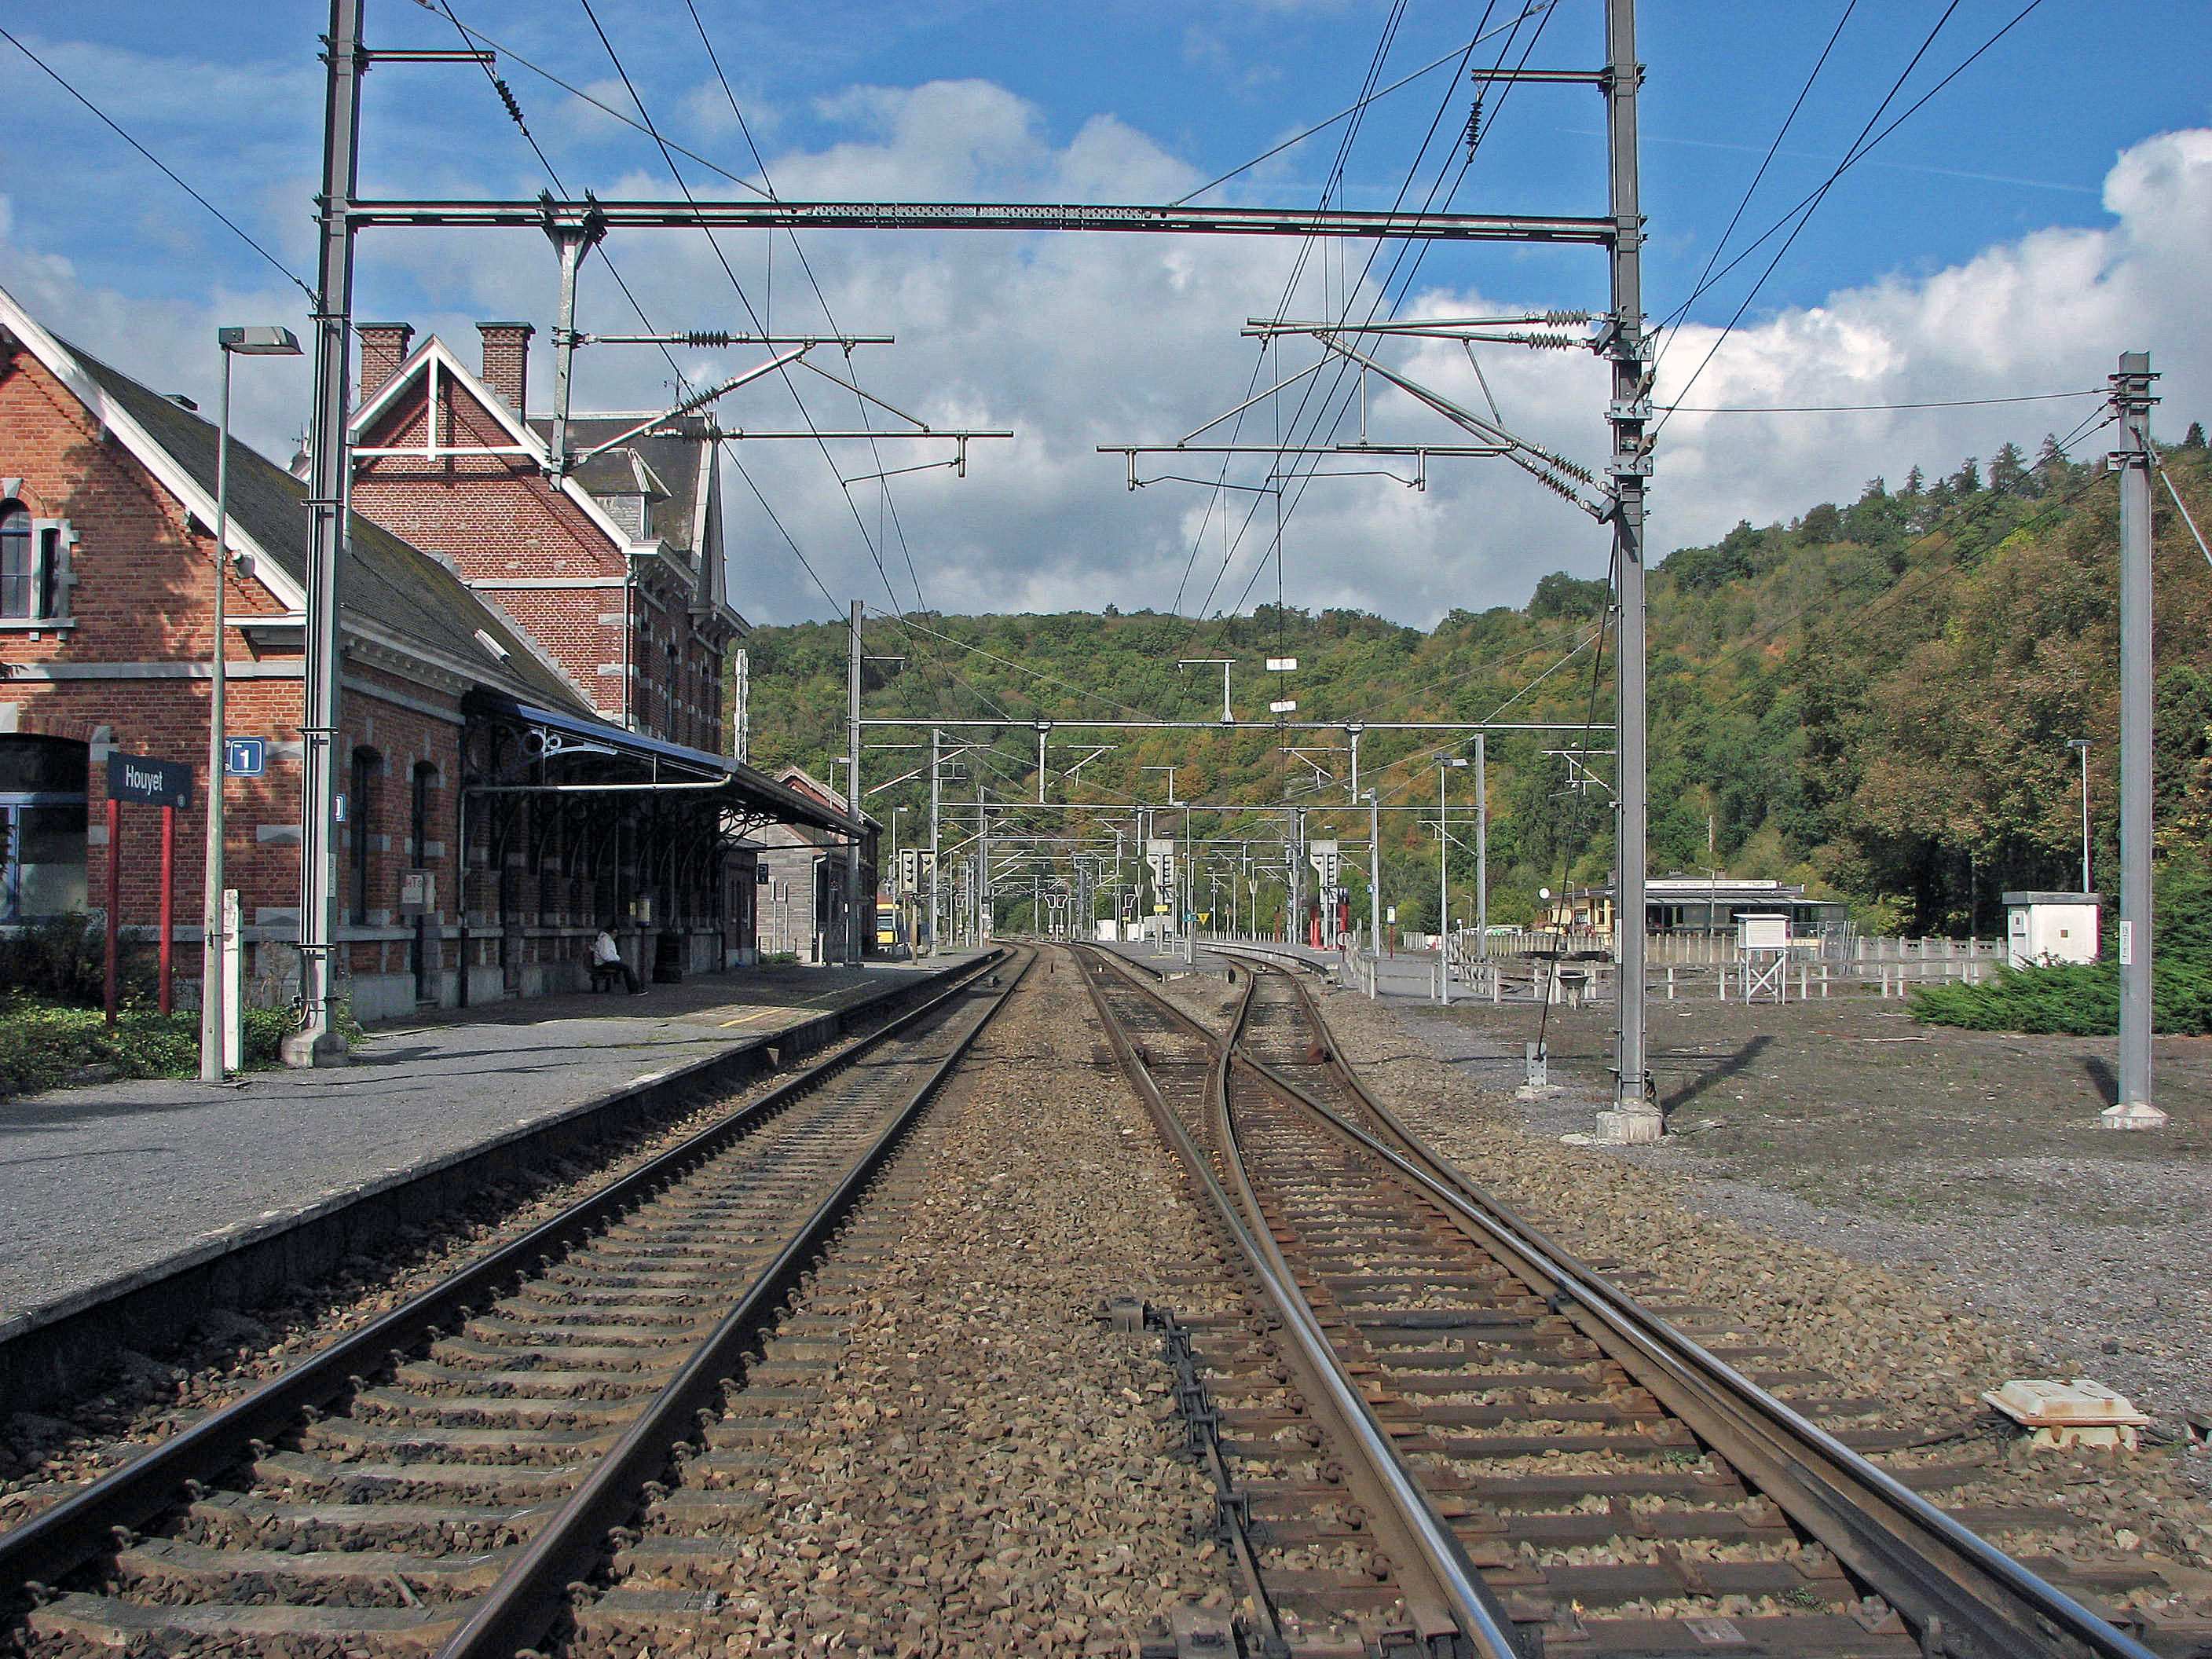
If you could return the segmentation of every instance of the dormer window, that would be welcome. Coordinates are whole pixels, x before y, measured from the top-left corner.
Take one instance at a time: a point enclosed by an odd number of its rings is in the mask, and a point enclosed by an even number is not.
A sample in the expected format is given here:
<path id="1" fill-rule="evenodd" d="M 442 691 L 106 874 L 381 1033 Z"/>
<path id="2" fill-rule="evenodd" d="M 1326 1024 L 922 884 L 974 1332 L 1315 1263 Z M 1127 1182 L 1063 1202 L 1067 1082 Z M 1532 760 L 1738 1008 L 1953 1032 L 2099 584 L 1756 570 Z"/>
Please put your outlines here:
<path id="1" fill-rule="evenodd" d="M 633 541 L 644 540 L 646 534 L 646 497 L 642 493 L 630 494 L 609 494 L 599 498 L 601 506 L 628 538 Z"/>
<path id="2" fill-rule="evenodd" d="M 66 521 L 35 518 L 18 499 L 0 501 L 0 621 L 36 621 L 57 618 L 65 614 L 69 533 Z"/>

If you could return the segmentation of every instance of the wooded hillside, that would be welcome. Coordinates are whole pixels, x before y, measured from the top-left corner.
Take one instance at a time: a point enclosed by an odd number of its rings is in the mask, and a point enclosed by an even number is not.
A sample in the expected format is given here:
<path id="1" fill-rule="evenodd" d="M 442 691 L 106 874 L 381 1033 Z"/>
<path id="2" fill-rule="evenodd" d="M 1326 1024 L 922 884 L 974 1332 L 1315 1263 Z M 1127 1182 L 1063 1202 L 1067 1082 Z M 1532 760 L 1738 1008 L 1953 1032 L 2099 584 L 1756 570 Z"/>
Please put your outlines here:
<path id="1" fill-rule="evenodd" d="M 1868 928 L 1984 934 L 2003 925 L 1997 894 L 2008 888 L 2070 888 L 2079 882 L 2079 769 L 2069 738 L 2087 737 L 2100 882 L 2117 854 L 2117 500 L 2112 478 L 2048 441 L 2033 462 L 2013 445 L 1941 477 L 1870 482 L 1857 500 L 1672 553 L 1652 576 L 1651 869 L 1787 878 L 1852 900 Z M 1545 750 L 1589 750 L 1589 769 L 1609 779 L 1611 734 L 1579 726 L 1612 718 L 1606 586 L 1557 573 L 1538 580 L 1528 607 L 1451 613 L 1430 634 L 1358 611 L 1285 610 L 1203 620 L 1155 613 L 870 619 L 866 671 L 868 714 L 1002 720 L 995 748 L 980 759 L 994 802 L 1037 799 L 1036 719 L 1219 717 L 1222 671 L 1177 659 L 1231 657 L 1237 732 L 1049 733 L 1049 800 L 1164 802 L 1168 764 L 1202 835 L 1279 836 L 1283 799 L 1317 809 L 1307 833 L 1364 839 L 1364 813 L 1349 810 L 1343 753 L 1313 755 L 1334 783 L 1280 745 L 1343 750 L 1342 732 L 1278 733 L 1262 722 L 1271 699 L 1296 697 L 1298 720 L 1560 720 L 1578 729 L 1494 737 L 1489 744 L 1493 920 L 1526 918 L 1540 886 L 1605 881 L 1612 854 L 1609 793 L 1574 785 L 1576 763 Z M 2201 844 L 2212 817 L 2212 571 L 2157 481 L 2158 790 L 2162 842 Z M 761 765 L 795 759 L 823 777 L 843 747 L 845 628 L 831 623 L 762 629 L 751 637 L 753 757 Z M 1414 734 L 1363 736 L 1361 776 L 1391 804 L 1430 805 L 1386 821 L 1385 896 L 1409 926 L 1426 926 L 1436 908 L 1434 814 L 1439 746 Z M 2199 526 L 2212 526 L 2212 479 L 2200 430 L 2163 459 Z M 903 805 L 902 843 L 927 835 L 927 773 L 868 798 L 879 819 Z M 870 750 L 865 787 L 926 765 L 926 750 Z M 1450 774 L 1455 817 L 1471 811 L 1472 772 Z M 1454 854 L 1454 887 L 1472 883 L 1472 857 Z M 1297 657 L 1297 673 L 1265 673 L 1264 658 Z M 1030 816 L 1058 830 L 1076 815 L 1049 809 Z M 1106 743 L 1071 784 L 1059 775 Z M 870 742 L 927 740 L 873 731 Z M 954 792 L 975 799 L 975 771 Z"/>

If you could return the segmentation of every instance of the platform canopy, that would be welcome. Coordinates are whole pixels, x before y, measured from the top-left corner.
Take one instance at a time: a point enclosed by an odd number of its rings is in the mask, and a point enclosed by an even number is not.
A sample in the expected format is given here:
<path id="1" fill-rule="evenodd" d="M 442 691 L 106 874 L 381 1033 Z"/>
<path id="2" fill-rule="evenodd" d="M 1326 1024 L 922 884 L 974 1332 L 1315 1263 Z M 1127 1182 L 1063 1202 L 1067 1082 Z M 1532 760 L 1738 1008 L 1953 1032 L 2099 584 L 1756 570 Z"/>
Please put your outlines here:
<path id="1" fill-rule="evenodd" d="M 713 754 L 571 713 L 532 705 L 495 692 L 471 693 L 465 705 L 471 714 L 520 727 L 523 751 L 533 760 L 592 759 L 621 763 L 624 775 L 642 768 L 646 776 L 620 780 L 649 794 L 656 785 L 729 810 L 757 823 L 804 824 L 859 840 L 868 832 L 864 822 L 729 757 Z M 485 781 L 474 787 L 559 791 L 562 782 Z M 591 782 L 605 787 L 607 781 L 595 776 Z"/>

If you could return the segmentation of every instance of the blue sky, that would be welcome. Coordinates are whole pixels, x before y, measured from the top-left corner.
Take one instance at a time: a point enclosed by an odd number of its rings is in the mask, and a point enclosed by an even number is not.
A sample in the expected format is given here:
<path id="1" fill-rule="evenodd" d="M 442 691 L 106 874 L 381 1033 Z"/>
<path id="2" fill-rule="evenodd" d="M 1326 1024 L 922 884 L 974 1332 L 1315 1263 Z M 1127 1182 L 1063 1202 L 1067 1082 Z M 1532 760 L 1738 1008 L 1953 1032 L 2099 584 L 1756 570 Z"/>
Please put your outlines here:
<path id="1" fill-rule="evenodd" d="M 830 609 L 783 540 L 788 532 L 832 591 L 957 608 L 1227 605 L 1272 593 L 1271 526 L 1245 526 L 1246 498 L 1164 484 L 1132 494 L 1096 444 L 1172 438 L 1246 396 L 1255 357 L 1238 325 L 1277 304 L 1339 305 L 1366 250 L 1256 241 L 850 234 L 810 238 L 805 251 L 843 326 L 902 337 L 857 360 L 867 386 L 939 422 L 1017 427 L 1015 443 L 976 450 L 967 481 L 937 473 L 843 489 L 811 446 L 750 446 L 743 460 L 776 514 L 741 510 L 735 587 L 750 614 L 775 620 Z M 1686 403 L 1882 403 L 2021 395 L 2100 385 L 2118 349 L 2153 350 L 2175 427 L 2210 404 L 2196 318 L 2212 198 L 2212 6 L 2060 4 L 2046 0 L 1832 188 Z M 827 4 L 696 4 L 776 185 L 788 196 L 1152 201 L 1181 195 L 1353 100 L 1387 28 L 1386 82 L 1463 45 L 1482 8 L 1288 1 L 1158 7 Z M 302 319 L 305 297 L 0 42 L 0 83 L 15 115 L 0 147 L 0 280 L 70 336 L 165 388 L 207 391 L 216 321 Z M 30 3 L 4 25 L 293 268 L 306 276 L 319 112 L 319 8 Z M 1650 311 L 1664 318 L 1686 300 L 1846 4 L 1655 3 L 1641 13 Z M 1499 468 L 1469 462 L 1416 494 L 1383 478 L 1316 484 L 1283 536 L 1285 594 L 1295 603 L 1357 603 L 1419 623 L 1453 605 L 1517 602 L 1545 570 L 1601 568 L 1603 532 Z M 1759 421 L 1677 416 L 1654 486 L 1662 546 L 1791 512 L 1917 462 L 1933 467 L 2073 424 L 2087 404 Z M 369 193 L 534 195 L 544 177 L 477 71 L 464 67 L 384 66 L 371 74 L 363 186 Z M 551 319 L 552 262 L 536 235 L 404 232 L 363 240 L 357 312 L 468 339 L 476 318 Z M 1826 178 L 1926 40 L 1944 7 L 1861 1 L 1850 13 L 1736 234 L 1739 246 Z M 1598 100 L 1585 88 L 1522 87 L 1488 100 L 1488 133 L 1454 201 L 1468 210 L 1595 211 L 1602 203 Z M 744 175 L 756 166 L 682 0 L 592 0 L 637 93 L 671 137 Z M 511 60 L 499 66 L 564 182 L 610 195 L 672 193 L 653 144 Z M 1603 264 L 1592 252 L 1436 247 L 1424 259 L 1405 307 L 1599 303 Z M 1431 122 L 1455 135 L 1468 103 L 1447 67 L 1370 106 L 1345 166 L 1339 201 L 1371 208 L 1395 198 Z M 579 0 L 455 0 L 470 25 L 618 108 L 629 97 Z M 743 326 L 739 302 L 696 234 L 616 238 L 614 261 L 660 326 Z M 1589 460 L 1602 444 L 1595 364 L 1550 355 L 1484 362 L 1510 424 Z M 784 326 L 820 325 L 790 243 L 732 236 L 723 248 L 750 300 Z M 1476 57 L 1581 68 L 1599 59 L 1597 0 L 1564 0 Z M 1338 127 L 1240 176 L 1209 200 L 1312 204 L 1335 161 Z M 1893 115 L 1996 34 L 2021 0 L 1960 0 L 1905 83 Z M 1672 396 L 1765 268 L 1772 244 L 1696 301 L 1662 367 Z M 267 449 L 287 449 L 303 418 L 304 379 L 258 364 L 240 424 Z M 658 357 L 610 349 L 585 363 L 585 392 L 603 404 L 644 406 L 673 379 Z M 421 6 L 374 0 L 372 45 L 453 46 L 453 27 Z M 786 423 L 789 396 L 770 382 L 724 408 L 733 423 Z M 587 326 L 635 326 L 602 272 L 586 286 Z M 1479 395 L 1462 364 L 1432 353 L 1404 360 L 1453 395 Z M 1450 440 L 1387 398 L 1374 404 L 1377 431 Z M 686 374 L 734 370 L 743 356 L 692 353 Z M 686 163 L 703 193 L 737 188 Z M 824 424 L 852 410 L 808 393 Z"/>

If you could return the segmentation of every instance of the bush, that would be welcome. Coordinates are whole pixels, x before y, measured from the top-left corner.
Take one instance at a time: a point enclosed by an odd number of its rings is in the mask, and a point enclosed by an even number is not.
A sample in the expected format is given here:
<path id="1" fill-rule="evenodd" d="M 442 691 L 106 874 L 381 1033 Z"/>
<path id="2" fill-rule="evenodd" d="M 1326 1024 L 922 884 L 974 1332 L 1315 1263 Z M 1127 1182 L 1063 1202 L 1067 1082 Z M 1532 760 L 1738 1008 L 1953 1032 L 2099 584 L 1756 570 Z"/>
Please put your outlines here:
<path id="1" fill-rule="evenodd" d="M 121 1014 L 115 1027 L 108 1028 L 100 1011 L 69 1007 L 20 997 L 0 1003 L 0 1093 L 30 1091 L 61 1085 L 85 1066 L 106 1066 L 122 1078 L 197 1076 L 198 1063 L 198 1026 L 197 1015 L 169 1015 L 134 1009 Z"/>
<path id="2" fill-rule="evenodd" d="M 0 986 L 37 998 L 81 1008 L 105 1006 L 105 942 L 103 925 L 79 912 L 31 922 L 0 941 Z M 118 983 L 120 1000 L 125 1003 L 143 1001 L 154 995 L 158 969 L 155 946 L 143 929 L 119 929 Z"/>
<path id="3" fill-rule="evenodd" d="M 1998 969 L 1995 981 L 1977 985 L 1956 984 L 1927 988 L 1913 993 L 1911 1013 L 1915 1020 L 1975 1030 L 2111 1036 L 2118 1032 L 2120 999 L 2118 965 L 2109 961 L 2093 963 Z M 2154 1024 L 2157 1033 L 2174 1035 L 2212 1035 L 2212 975 L 2195 965 L 2160 963 L 2153 971 Z"/>
<path id="4" fill-rule="evenodd" d="M 2108 936 L 2106 959 L 2090 963 L 1999 968 L 1993 981 L 1930 987 L 1914 992 L 1911 1013 L 1917 1021 L 1976 1030 L 2094 1036 L 2118 1034 L 2120 997 L 2116 945 Z M 2179 855 L 2158 873 L 2154 908 L 2153 986 L 2154 1029 L 2162 1035 L 2212 1035 L 2212 875 L 2197 858 Z"/>
<path id="5" fill-rule="evenodd" d="M 62 1006 L 49 1001 L 16 995 L 0 999 L 0 1096 L 64 1085 L 78 1072 L 91 1066 L 112 1067 L 112 1077 L 191 1079 L 199 1075 L 200 1028 L 198 1012 L 163 1015 L 144 1009 L 126 1009 L 110 1029 L 100 1010 Z M 294 1027 L 290 1010 L 244 1009 L 245 1070 L 269 1069 L 280 1064 L 280 1043 Z M 351 1045 L 362 1032 L 341 1005 L 337 1010 L 336 1027 Z"/>

